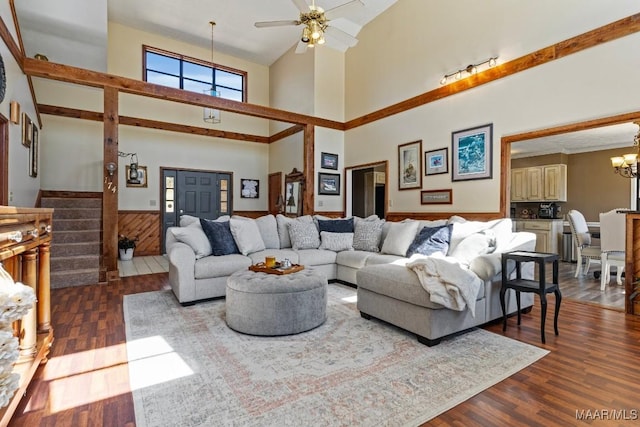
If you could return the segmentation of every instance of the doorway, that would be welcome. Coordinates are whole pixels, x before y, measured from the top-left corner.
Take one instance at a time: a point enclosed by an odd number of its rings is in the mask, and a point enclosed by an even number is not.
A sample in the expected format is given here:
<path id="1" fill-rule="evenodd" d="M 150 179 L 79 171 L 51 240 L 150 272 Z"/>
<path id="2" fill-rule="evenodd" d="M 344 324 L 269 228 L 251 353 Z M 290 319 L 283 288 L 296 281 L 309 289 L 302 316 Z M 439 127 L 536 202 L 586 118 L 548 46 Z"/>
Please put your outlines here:
<path id="1" fill-rule="evenodd" d="M 189 170 L 161 168 L 161 175 L 162 179 L 161 188 L 162 209 L 161 218 L 162 229 L 161 236 L 161 243 L 162 253 L 165 253 L 165 237 L 168 227 L 179 226 L 180 215 L 188 215 L 208 219 L 215 219 L 222 215 L 231 215 L 233 211 L 233 172 Z"/>
<path id="2" fill-rule="evenodd" d="M 366 217 L 372 215 L 376 215 L 380 218 L 385 218 L 387 210 L 387 206 L 386 202 L 388 198 L 387 192 L 388 162 L 374 163 L 350 167 L 345 169 L 347 185 L 347 198 L 346 215 L 351 216 Z"/>

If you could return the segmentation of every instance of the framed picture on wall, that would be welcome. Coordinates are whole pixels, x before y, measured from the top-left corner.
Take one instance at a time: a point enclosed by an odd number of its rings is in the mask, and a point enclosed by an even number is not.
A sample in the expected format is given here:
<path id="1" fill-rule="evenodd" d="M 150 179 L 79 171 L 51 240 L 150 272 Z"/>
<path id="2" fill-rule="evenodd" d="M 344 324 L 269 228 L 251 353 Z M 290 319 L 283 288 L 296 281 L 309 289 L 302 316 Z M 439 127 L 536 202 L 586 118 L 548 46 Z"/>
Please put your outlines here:
<path id="1" fill-rule="evenodd" d="M 147 167 L 138 165 L 137 168 L 137 181 L 132 181 L 129 179 L 126 180 L 126 187 L 136 187 L 147 188 Z M 126 165 L 126 176 L 130 178 L 130 165 Z"/>
<path id="2" fill-rule="evenodd" d="M 22 113 L 22 145 L 28 148 L 30 147 L 32 138 L 32 122 L 29 116 L 25 113 Z"/>
<path id="3" fill-rule="evenodd" d="M 492 123 L 479 127 L 458 131 L 452 133 L 452 181 L 460 181 L 480 179 L 488 179 L 492 178 Z"/>
<path id="4" fill-rule="evenodd" d="M 425 176 L 430 175 L 443 174 L 448 172 L 448 148 L 441 148 L 441 149 L 425 152 Z"/>
<path id="5" fill-rule="evenodd" d="M 318 194 L 323 195 L 340 195 L 340 174 L 322 173 L 318 173 Z"/>
<path id="6" fill-rule="evenodd" d="M 322 152 L 321 155 L 321 168 L 326 169 L 330 169 L 337 170 L 338 168 L 338 154 L 335 154 Z"/>
<path id="7" fill-rule="evenodd" d="M 255 179 L 241 179 L 241 198 L 259 198 L 259 180 Z"/>
<path id="8" fill-rule="evenodd" d="M 398 156 L 399 190 L 418 189 L 422 187 L 422 140 L 417 141 L 404 144 L 398 146 Z"/>
<path id="9" fill-rule="evenodd" d="M 39 134 L 38 127 L 32 124 L 31 129 L 32 127 L 31 143 L 29 149 L 29 177 L 37 177 L 38 172 L 39 160 L 38 156 L 39 154 Z"/>

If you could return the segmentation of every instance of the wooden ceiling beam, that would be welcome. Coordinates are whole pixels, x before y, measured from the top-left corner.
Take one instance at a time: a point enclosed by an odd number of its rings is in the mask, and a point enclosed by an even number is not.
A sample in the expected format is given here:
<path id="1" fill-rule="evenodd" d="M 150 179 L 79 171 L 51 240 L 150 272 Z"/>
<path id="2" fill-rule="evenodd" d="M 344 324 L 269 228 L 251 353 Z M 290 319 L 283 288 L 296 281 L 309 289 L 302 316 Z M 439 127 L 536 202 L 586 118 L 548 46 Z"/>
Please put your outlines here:
<path id="1" fill-rule="evenodd" d="M 269 143 L 269 137 L 231 132 L 167 122 L 124 116 L 119 116 L 119 124 L 124 125 L 156 129 L 174 132 L 236 140 L 261 143 Z M 63 117 L 103 122 L 103 113 L 50 105 L 40 104 L 38 106 L 42 114 L 54 115 Z"/>
<path id="2" fill-rule="evenodd" d="M 197 106 L 214 108 L 244 115 L 302 125 L 310 124 L 322 127 L 340 130 L 344 130 L 344 123 L 340 122 L 254 104 L 240 102 L 170 87 L 163 86 L 133 79 L 71 66 L 28 58 L 24 58 L 24 71 L 27 75 L 72 83 L 80 85 L 105 88 L 107 87 L 114 88 L 121 92 Z"/>
<path id="3" fill-rule="evenodd" d="M 300 132 L 304 130 L 304 126 L 302 125 L 295 125 L 268 137 L 270 138 L 269 139 L 269 143 L 272 143 L 290 136 Z"/>

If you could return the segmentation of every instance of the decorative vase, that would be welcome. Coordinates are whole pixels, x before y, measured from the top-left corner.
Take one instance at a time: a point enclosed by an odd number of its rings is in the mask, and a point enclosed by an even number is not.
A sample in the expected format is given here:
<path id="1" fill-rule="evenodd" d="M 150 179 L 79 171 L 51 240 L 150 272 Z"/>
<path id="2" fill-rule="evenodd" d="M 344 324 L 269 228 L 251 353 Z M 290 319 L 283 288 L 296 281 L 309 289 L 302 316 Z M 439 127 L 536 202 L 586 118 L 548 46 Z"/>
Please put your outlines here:
<path id="1" fill-rule="evenodd" d="M 134 252 L 134 248 L 128 248 L 126 249 L 119 249 L 119 252 L 120 260 L 125 261 L 131 260 L 133 258 Z"/>

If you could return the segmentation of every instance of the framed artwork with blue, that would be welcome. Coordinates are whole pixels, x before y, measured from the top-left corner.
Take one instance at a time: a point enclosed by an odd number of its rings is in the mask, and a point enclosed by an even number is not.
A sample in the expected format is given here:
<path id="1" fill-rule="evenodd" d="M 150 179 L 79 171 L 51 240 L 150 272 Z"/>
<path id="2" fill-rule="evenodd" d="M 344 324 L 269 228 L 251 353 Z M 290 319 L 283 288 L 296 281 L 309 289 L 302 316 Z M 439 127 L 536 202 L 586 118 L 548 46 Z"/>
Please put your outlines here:
<path id="1" fill-rule="evenodd" d="M 452 181 L 460 181 L 480 179 L 492 179 L 492 124 L 488 124 L 483 126 L 457 131 L 452 133 Z"/>
<path id="2" fill-rule="evenodd" d="M 448 173 L 448 148 L 441 148 L 441 149 L 429 151 L 425 152 L 425 175 L 432 175 Z"/>

